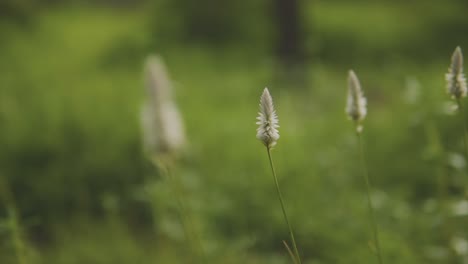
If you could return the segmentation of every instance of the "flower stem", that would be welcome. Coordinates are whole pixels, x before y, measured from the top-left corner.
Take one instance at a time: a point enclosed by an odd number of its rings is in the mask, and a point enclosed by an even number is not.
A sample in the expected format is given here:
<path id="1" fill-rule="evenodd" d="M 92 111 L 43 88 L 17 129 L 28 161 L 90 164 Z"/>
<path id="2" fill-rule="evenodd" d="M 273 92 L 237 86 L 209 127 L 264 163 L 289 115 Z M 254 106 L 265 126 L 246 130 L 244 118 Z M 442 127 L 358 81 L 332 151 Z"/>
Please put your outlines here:
<path id="1" fill-rule="evenodd" d="M 200 238 L 197 232 L 193 221 L 189 214 L 186 200 L 187 200 L 182 189 L 182 185 L 179 178 L 172 174 L 170 162 L 163 159 L 154 159 L 153 162 L 160 170 L 163 174 L 170 182 L 175 196 L 177 200 L 179 214 L 181 219 L 181 223 L 184 229 L 184 231 L 187 237 L 191 242 L 193 250 L 198 259 L 198 263 L 207 263 L 207 258 Z"/>
<path id="2" fill-rule="evenodd" d="M 468 163 L 468 143 L 466 136 L 467 138 L 467 132 L 466 119 L 465 112 L 462 106 L 462 103 L 460 99 L 461 98 L 457 98 L 458 111 L 460 116 L 463 127 L 463 135 L 464 149 L 465 159 Z"/>
<path id="3" fill-rule="evenodd" d="M 300 256 L 295 239 L 292 228 L 288 219 L 286 212 L 282 195 L 279 185 L 275 170 L 272 159 L 271 154 L 271 149 L 267 146 L 267 151 L 270 164 L 275 183 L 278 196 L 281 206 L 284 218 L 288 226 L 289 231 L 293 247 L 297 260 L 298 264 L 302 264 Z"/>
<path id="4" fill-rule="evenodd" d="M 293 261 L 294 264 L 297 264 L 296 256 L 295 255 L 290 248 L 286 241 L 283 240 L 283 243 L 290 256 L 292 261 Z"/>
<path id="5" fill-rule="evenodd" d="M 374 207 L 373 207 L 371 198 L 370 193 L 371 186 L 369 178 L 369 175 L 367 167 L 367 163 L 364 150 L 361 134 L 360 132 L 357 132 L 358 143 L 359 145 L 361 162 L 363 169 L 364 177 L 366 188 L 367 197 L 368 205 L 371 221 L 372 229 L 374 240 L 375 245 L 377 253 L 378 261 L 381 264 L 383 263 L 379 239 L 379 234 L 377 225 L 375 217 Z"/>
<path id="6" fill-rule="evenodd" d="M 12 192 L 6 179 L 0 179 L 0 195 L 6 207 L 9 219 L 9 228 L 11 233 L 11 237 L 12 243 L 15 249 L 16 256 L 18 264 L 27 264 L 28 262 L 26 258 L 26 247 L 23 241 L 21 229 L 18 218 L 18 215 Z"/>

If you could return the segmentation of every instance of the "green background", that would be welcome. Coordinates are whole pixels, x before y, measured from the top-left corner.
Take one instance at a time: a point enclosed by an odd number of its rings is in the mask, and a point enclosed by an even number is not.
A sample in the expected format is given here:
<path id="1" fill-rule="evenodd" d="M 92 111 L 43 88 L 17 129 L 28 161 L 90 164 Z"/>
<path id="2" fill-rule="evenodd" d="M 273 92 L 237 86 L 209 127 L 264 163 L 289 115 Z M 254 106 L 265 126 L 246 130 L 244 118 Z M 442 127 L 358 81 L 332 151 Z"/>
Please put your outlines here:
<path id="1" fill-rule="evenodd" d="M 97 264 L 142 263 L 194 263 L 177 216 L 175 198 L 169 186 L 143 153 L 139 115 L 144 96 L 143 66 L 147 56 L 154 53 L 162 56 L 174 82 L 176 100 L 185 121 L 188 145 L 183 158 L 174 172 L 182 181 L 191 214 L 211 263 L 290 263 L 281 241 L 288 239 L 288 231 L 282 217 L 264 146 L 254 137 L 259 98 L 265 86 L 269 87 L 279 116 L 281 137 L 273 152 L 280 183 L 304 263 L 375 263 L 364 187 L 353 124 L 345 116 L 347 70 L 355 69 L 369 103 L 363 134 L 372 184 L 372 192 L 385 263 L 463 263 L 468 260 L 465 188 L 468 178 L 463 149 L 463 126 L 445 89 L 444 75 L 450 63 L 450 56 L 457 45 L 468 51 L 468 6 L 465 1 L 300 1 L 300 15 L 303 28 L 304 62 L 297 76 L 282 68 L 275 56 L 276 27 L 271 12 L 272 1 L 182 0 L 136 1 L 56 1 L 3 0 L 0 4 L 0 176 L 9 180 L 16 201 L 31 263 Z M 0 204 L 0 263 L 16 263 L 4 205 Z"/>

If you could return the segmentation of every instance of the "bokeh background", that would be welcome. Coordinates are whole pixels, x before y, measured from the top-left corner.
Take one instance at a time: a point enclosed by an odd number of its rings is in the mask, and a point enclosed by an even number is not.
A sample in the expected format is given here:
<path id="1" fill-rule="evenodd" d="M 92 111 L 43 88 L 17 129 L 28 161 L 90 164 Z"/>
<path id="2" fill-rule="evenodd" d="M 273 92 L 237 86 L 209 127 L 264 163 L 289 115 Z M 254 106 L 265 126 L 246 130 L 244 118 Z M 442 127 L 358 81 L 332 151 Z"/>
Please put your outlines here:
<path id="1" fill-rule="evenodd" d="M 87 0 L 0 0 L 0 176 L 9 182 L 14 196 L 30 263 L 64 264 L 195 263 L 177 216 L 175 200 L 166 182 L 144 154 L 140 126 L 140 109 L 145 97 L 143 71 L 148 54 L 159 54 L 164 60 L 174 83 L 176 99 L 184 118 L 189 145 L 175 172 L 181 178 L 188 205 L 210 263 L 290 263 L 281 241 L 288 238 L 263 145 L 255 138 L 255 122 L 260 94 L 265 86 L 270 87 L 279 115 L 281 137 L 273 153 L 286 204 L 305 263 L 375 263 L 365 193 L 353 126 L 344 114 L 347 70 L 354 69 L 360 79 L 368 99 L 368 116 L 364 125 L 364 139 L 373 187 L 372 196 L 376 209 L 386 263 L 468 263 L 468 203 L 464 198 L 468 174 L 463 153 L 463 127 L 445 90 L 444 75 L 450 63 L 450 56 L 457 45 L 468 51 L 468 2 L 461 0 L 373 0 L 197 0 Z M 0 201 L 0 263 L 16 263 L 6 207 Z"/>

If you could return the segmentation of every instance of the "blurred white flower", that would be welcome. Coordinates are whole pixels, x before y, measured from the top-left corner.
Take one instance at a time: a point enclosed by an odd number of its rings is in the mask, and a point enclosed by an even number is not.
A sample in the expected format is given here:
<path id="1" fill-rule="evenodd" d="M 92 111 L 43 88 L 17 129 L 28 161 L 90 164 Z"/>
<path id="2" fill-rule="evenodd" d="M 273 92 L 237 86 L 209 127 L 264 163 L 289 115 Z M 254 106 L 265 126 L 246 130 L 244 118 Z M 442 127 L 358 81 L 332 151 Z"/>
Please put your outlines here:
<path id="1" fill-rule="evenodd" d="M 440 106 L 440 110 L 441 114 L 450 115 L 455 115 L 458 109 L 458 106 L 456 102 L 447 100 L 447 101 L 441 103 Z"/>
<path id="2" fill-rule="evenodd" d="M 358 122 L 364 120 L 367 113 L 367 101 L 363 94 L 359 80 L 353 70 L 350 70 L 348 76 L 348 94 L 347 99 L 346 112 L 351 120 Z M 356 131 L 361 133 L 362 128 L 359 124 Z"/>
<path id="3" fill-rule="evenodd" d="M 261 97 L 260 102 L 260 109 L 256 124 L 260 126 L 257 129 L 257 138 L 268 148 L 275 146 L 280 136 L 277 128 L 279 127 L 278 123 L 279 121 L 276 113 L 274 107 L 272 98 L 269 92 L 268 88 L 265 88 Z"/>
<path id="4" fill-rule="evenodd" d="M 462 200 L 455 202 L 452 206 L 452 213 L 456 216 L 464 216 L 468 215 L 468 201 L 466 200 Z"/>
<path id="5" fill-rule="evenodd" d="M 466 167 L 466 162 L 464 156 L 458 153 L 454 153 L 456 152 L 448 154 L 448 162 L 452 167 L 456 169 L 461 170 Z"/>
<path id="6" fill-rule="evenodd" d="M 451 240 L 451 245 L 454 251 L 459 255 L 467 255 L 468 251 L 468 242 L 466 239 L 459 237 L 453 237 Z"/>
<path id="7" fill-rule="evenodd" d="M 172 86 L 163 61 L 157 56 L 152 55 L 147 59 L 145 76 L 146 78 L 146 93 L 147 91 L 146 101 L 142 107 L 141 118 L 143 133 L 144 146 L 147 152 L 153 155 L 165 153 L 174 153 L 180 151 L 185 144 L 185 132 L 182 120 L 177 107 L 172 97 Z"/>
<path id="8" fill-rule="evenodd" d="M 454 52 L 452 56 L 451 65 L 448 72 L 445 76 L 447 83 L 447 91 L 453 98 L 458 99 L 466 96 L 467 92 L 466 80 L 463 71 L 463 57 L 462 52 L 460 47 L 457 47 Z"/>

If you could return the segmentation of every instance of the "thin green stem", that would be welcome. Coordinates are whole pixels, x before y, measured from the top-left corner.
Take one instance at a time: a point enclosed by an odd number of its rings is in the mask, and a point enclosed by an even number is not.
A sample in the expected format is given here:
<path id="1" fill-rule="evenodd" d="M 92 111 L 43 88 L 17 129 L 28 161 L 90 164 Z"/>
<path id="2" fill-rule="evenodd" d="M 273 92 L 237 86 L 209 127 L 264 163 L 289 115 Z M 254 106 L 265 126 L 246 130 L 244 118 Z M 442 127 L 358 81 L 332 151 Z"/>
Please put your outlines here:
<path id="1" fill-rule="evenodd" d="M 297 264 L 296 256 L 295 255 L 290 248 L 286 241 L 283 240 L 283 243 L 294 264 Z"/>
<path id="2" fill-rule="evenodd" d="M 371 187 L 367 165 L 363 144 L 360 132 L 357 132 L 358 143 L 359 145 L 361 162 L 363 169 L 364 177 L 366 188 L 367 198 L 369 211 L 370 215 L 373 234 L 375 246 L 376 248 L 378 260 L 380 264 L 382 264 L 383 263 L 380 245 L 379 238 L 379 234 L 377 224 L 375 217 L 374 207 L 373 207 L 370 193 Z"/>
<path id="3" fill-rule="evenodd" d="M 9 224 L 12 234 L 12 239 L 15 249 L 18 263 L 20 264 L 24 264 L 28 263 L 26 259 L 25 252 L 25 246 L 22 239 L 21 230 L 17 216 L 16 210 L 13 206 L 9 206 L 8 210 L 9 218 Z"/>
<path id="4" fill-rule="evenodd" d="M 436 175 L 437 194 L 439 203 L 439 207 L 441 215 L 446 219 L 450 218 L 447 214 L 446 208 L 448 208 L 448 189 L 447 174 L 445 170 L 445 159 L 444 161 L 445 152 L 444 148 L 440 140 L 440 135 L 438 130 L 432 119 L 431 119 L 426 122 L 425 129 L 429 146 L 434 154 L 434 160 L 436 167 L 435 171 Z"/>
<path id="5" fill-rule="evenodd" d="M 26 247 L 23 241 L 22 236 L 21 228 L 19 223 L 16 205 L 14 201 L 13 195 L 6 179 L 0 179 L 0 194 L 2 199 L 4 203 L 8 214 L 9 220 L 9 228 L 11 233 L 11 237 L 12 243 L 15 249 L 16 256 L 18 264 L 27 264 L 28 262 L 26 258 Z"/>
<path id="6" fill-rule="evenodd" d="M 267 151 L 270 164 L 275 183 L 278 196 L 281 206 L 284 218 L 288 226 L 291 239 L 294 250 L 297 260 L 298 264 L 302 264 L 302 262 L 300 256 L 295 239 L 292 228 L 288 219 L 284 204 L 284 203 L 281 191 L 279 185 L 275 170 L 272 159 L 271 154 L 270 148 L 268 147 L 267 146 Z"/>
<path id="7" fill-rule="evenodd" d="M 462 106 L 462 102 L 461 102 L 460 98 L 457 98 L 458 112 L 459 110 L 461 120 L 463 127 L 463 137 L 465 156 L 465 158 L 468 162 L 468 147 L 467 132 L 466 119 L 465 112 Z"/>
<path id="8" fill-rule="evenodd" d="M 197 256 L 199 263 L 207 263 L 207 257 L 204 250 L 201 240 L 197 232 L 193 221 L 188 212 L 187 201 L 183 191 L 182 184 L 177 176 L 173 175 L 171 171 L 171 167 L 170 162 L 165 162 L 161 159 L 155 159 L 154 163 L 160 170 L 169 180 L 171 184 L 174 194 L 177 200 L 178 208 L 179 213 L 184 231 L 188 238 L 191 242 L 193 250 Z"/>

